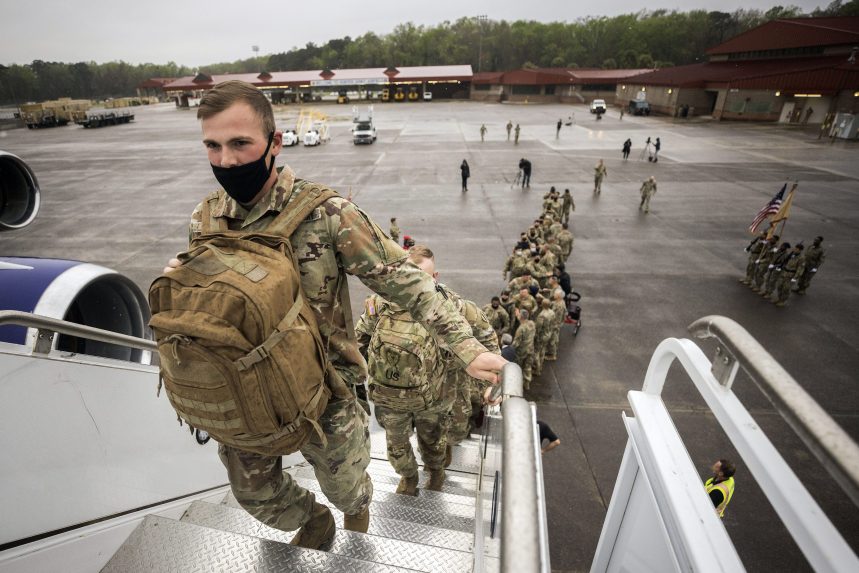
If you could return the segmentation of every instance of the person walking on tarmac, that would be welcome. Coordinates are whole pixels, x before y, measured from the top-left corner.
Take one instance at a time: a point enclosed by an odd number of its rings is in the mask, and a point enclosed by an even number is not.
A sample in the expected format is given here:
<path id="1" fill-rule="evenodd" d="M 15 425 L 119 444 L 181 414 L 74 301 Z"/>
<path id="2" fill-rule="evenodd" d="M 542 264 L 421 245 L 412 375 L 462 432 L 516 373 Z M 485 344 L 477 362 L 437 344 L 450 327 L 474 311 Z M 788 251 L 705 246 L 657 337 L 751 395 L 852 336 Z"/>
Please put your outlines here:
<path id="1" fill-rule="evenodd" d="M 507 137 L 507 141 L 511 140 L 510 139 L 511 133 L 512 128 L 513 130 L 513 125 L 512 121 L 508 121 L 507 126 L 506 124 Z"/>
<path id="2" fill-rule="evenodd" d="M 713 504 L 717 514 L 723 519 L 725 510 L 733 495 L 735 487 L 733 475 L 734 476 L 736 470 L 735 466 L 728 459 L 718 459 L 712 467 L 713 476 L 707 480 L 704 484 L 705 489 Z"/>
<path id="3" fill-rule="evenodd" d="M 531 162 L 527 159 L 521 158 L 518 166 L 522 173 L 522 188 L 526 187 L 530 188 L 530 180 L 532 168 Z"/>
<path id="4" fill-rule="evenodd" d="M 464 158 L 460 167 L 461 171 L 462 185 L 462 192 L 468 192 L 467 185 L 467 181 L 470 176 L 470 169 L 467 162 Z"/>

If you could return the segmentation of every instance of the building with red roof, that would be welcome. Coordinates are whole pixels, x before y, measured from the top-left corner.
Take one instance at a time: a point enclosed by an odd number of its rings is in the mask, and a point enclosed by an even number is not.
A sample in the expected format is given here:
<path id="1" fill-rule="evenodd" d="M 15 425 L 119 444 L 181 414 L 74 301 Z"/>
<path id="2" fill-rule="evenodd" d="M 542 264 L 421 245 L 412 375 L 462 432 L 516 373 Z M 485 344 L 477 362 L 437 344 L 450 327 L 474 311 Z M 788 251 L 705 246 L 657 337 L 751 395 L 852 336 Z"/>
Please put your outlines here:
<path id="1" fill-rule="evenodd" d="M 638 76 L 617 86 L 616 103 L 644 98 L 654 112 L 672 115 L 704 115 L 720 119 L 778 121 L 789 123 L 827 123 L 838 113 L 857 113 L 859 107 L 859 17 L 831 17 L 825 18 L 797 18 L 773 20 L 728 40 L 708 50 L 708 62 L 662 69 Z"/>
<path id="2" fill-rule="evenodd" d="M 471 99 L 486 101 L 510 101 L 588 103 L 594 99 L 605 99 L 610 102 L 614 100 L 617 85 L 627 81 L 636 76 L 652 71 L 648 69 L 611 69 L 545 68 L 526 68 L 504 72 L 485 72 L 475 74 L 472 82 Z"/>
<path id="3" fill-rule="evenodd" d="M 407 92 L 431 93 L 433 98 L 467 98 L 473 73 L 470 65 L 346 69 L 338 70 L 315 70 L 229 74 L 208 74 L 201 72 L 195 75 L 175 79 L 163 86 L 164 91 L 175 100 L 180 107 L 193 106 L 205 92 L 219 83 L 229 80 L 240 80 L 254 85 L 267 94 L 274 103 L 328 99 L 337 99 L 339 95 L 347 94 L 351 98 L 368 99 L 378 97 L 385 90 L 392 94 L 396 91 Z"/>

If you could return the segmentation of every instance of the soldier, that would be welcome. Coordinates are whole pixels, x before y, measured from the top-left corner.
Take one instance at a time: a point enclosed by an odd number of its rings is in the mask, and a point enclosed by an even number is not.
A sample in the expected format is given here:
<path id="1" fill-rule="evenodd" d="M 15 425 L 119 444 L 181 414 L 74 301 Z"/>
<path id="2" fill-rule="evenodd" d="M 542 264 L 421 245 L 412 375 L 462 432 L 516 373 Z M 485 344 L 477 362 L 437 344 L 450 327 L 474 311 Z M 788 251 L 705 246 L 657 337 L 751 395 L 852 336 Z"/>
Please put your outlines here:
<path id="1" fill-rule="evenodd" d="M 457 389 L 446 383 L 447 371 L 443 352 L 428 331 L 403 308 L 376 295 L 371 295 L 365 303 L 365 309 L 356 326 L 359 349 L 368 362 L 370 397 L 375 405 L 375 413 L 380 425 L 385 429 L 388 460 L 401 477 L 396 493 L 417 495 L 418 467 L 410 441 L 413 428 L 417 431 L 419 449 L 430 477 L 427 489 L 439 491 L 443 485 L 448 425 Z M 434 279 L 437 277 L 432 252 L 419 244 L 410 250 L 408 260 Z M 437 290 L 449 301 L 454 297 L 449 290 L 437 286 Z"/>
<path id="2" fill-rule="evenodd" d="M 649 213 L 649 208 L 651 197 L 656 193 L 657 187 L 656 181 L 654 176 L 650 176 L 649 179 L 645 180 L 642 185 L 640 190 L 641 196 L 641 200 L 639 210 L 643 209 L 645 213 Z"/>
<path id="3" fill-rule="evenodd" d="M 367 532 L 373 487 L 366 469 L 369 462 L 369 436 L 367 416 L 359 406 L 350 387 L 364 379 L 364 366 L 351 327 L 346 269 L 375 291 L 405 308 L 431 330 L 476 377 L 494 382 L 505 360 L 489 352 L 472 337 L 470 327 L 449 301 L 436 291 L 432 279 L 405 261 L 405 253 L 352 203 L 340 197 L 332 197 L 303 222 L 289 238 L 299 265 L 303 295 L 315 315 L 330 365 L 326 382 L 330 393 L 326 408 L 317 422 L 324 438 L 312 432 L 300 451 L 313 466 L 319 484 L 329 501 L 344 513 L 344 528 Z M 282 134 L 276 128 L 271 105 L 260 90 L 242 81 L 229 81 L 217 85 L 202 98 L 196 117 L 202 120 L 203 137 L 212 171 L 223 188 L 213 193 L 196 207 L 191 217 L 190 236 L 195 239 L 202 231 L 206 214 L 215 227 L 252 233 L 264 233 L 280 211 L 307 196 L 313 186 L 296 184 L 296 176 L 288 166 L 279 172 L 273 168 L 282 145 Z M 226 468 L 232 491 L 240 505 L 266 525 L 285 531 L 301 528 L 291 543 L 316 549 L 334 538 L 335 522 L 329 508 L 317 502 L 313 493 L 297 484 L 282 468 L 282 456 L 265 456 L 220 443 L 219 455 Z M 169 260 L 165 273 L 179 267 L 182 263 L 176 258 Z"/>
<path id="4" fill-rule="evenodd" d="M 535 338 L 535 368 L 534 372 L 537 376 L 541 375 L 544 358 L 550 342 L 556 319 L 555 313 L 550 300 L 543 298 L 540 303 L 540 311 L 537 316 L 535 322 L 536 331 Z"/>
<path id="5" fill-rule="evenodd" d="M 795 276 L 802 262 L 801 254 L 802 256 L 804 247 L 801 243 L 796 245 L 791 253 L 787 258 L 782 265 L 776 291 L 777 297 L 773 302 L 780 307 L 784 307 L 790 295 L 791 290 L 797 283 Z"/>
<path id="6" fill-rule="evenodd" d="M 594 193 L 599 195 L 601 192 L 601 187 L 603 179 L 607 176 L 607 169 L 602 159 L 600 159 L 598 163 L 594 169 L 594 184 L 595 182 Z"/>
<path id="7" fill-rule="evenodd" d="M 546 247 L 551 252 L 554 257 L 555 262 L 553 266 L 557 265 L 558 262 L 565 260 L 564 252 L 558 241 L 556 237 L 554 237 L 548 241 Z M 561 226 L 561 230 L 563 230 L 563 226 Z"/>
<path id="8" fill-rule="evenodd" d="M 767 232 L 763 231 L 745 248 L 745 252 L 749 253 L 745 277 L 738 282 L 747 285 L 751 284 L 755 269 L 757 265 L 757 261 L 761 253 L 766 246 L 766 236 Z"/>
<path id="9" fill-rule="evenodd" d="M 566 225 L 568 223 L 571 210 L 575 212 L 575 205 L 574 200 L 571 194 L 569 189 L 565 189 L 564 193 L 562 197 L 562 223 Z"/>
<path id="10" fill-rule="evenodd" d="M 480 128 L 481 143 L 482 141 L 483 143 L 485 139 L 485 135 L 487 131 L 485 124 L 482 124 Z"/>
<path id="11" fill-rule="evenodd" d="M 507 137 L 507 141 L 511 140 L 510 139 L 511 131 L 513 127 L 512 121 L 508 121 L 507 126 L 506 124 Z"/>
<path id="12" fill-rule="evenodd" d="M 534 361 L 535 327 L 534 323 L 530 318 L 530 313 L 526 308 L 517 308 L 515 312 L 518 325 L 512 345 L 514 347 L 519 365 L 522 369 L 523 377 L 524 389 L 529 389 L 532 378 L 532 369 Z"/>
<path id="13" fill-rule="evenodd" d="M 812 246 L 805 250 L 803 254 L 802 261 L 797 272 L 797 294 L 804 295 L 812 280 L 825 260 L 825 251 L 821 246 L 823 239 L 822 235 L 815 238 Z"/>
<path id="14" fill-rule="evenodd" d="M 399 243 L 400 230 L 397 225 L 396 218 L 392 217 L 390 220 L 390 224 L 389 233 L 390 237 L 395 243 Z"/>
<path id="15" fill-rule="evenodd" d="M 491 303 L 483 308 L 483 313 L 489 321 L 499 340 L 503 334 L 509 331 L 510 327 L 510 317 L 507 311 L 501 305 L 501 299 L 496 296 L 491 298 Z"/>
<path id="16" fill-rule="evenodd" d="M 521 289 L 530 290 L 531 287 L 535 287 L 539 288 L 539 282 L 532 277 L 530 270 L 526 270 L 522 275 L 512 280 L 508 284 L 508 289 L 512 292 L 517 292 Z"/>
<path id="17" fill-rule="evenodd" d="M 518 144 L 520 133 L 520 127 L 518 123 L 517 123 L 515 127 L 514 134 L 514 144 Z M 530 176 L 530 169 L 527 175 Z M 508 135 L 509 137 L 509 133 L 508 131 Z M 525 186 L 523 183 L 523 187 Z"/>
<path id="18" fill-rule="evenodd" d="M 562 289 L 559 287 L 552 291 L 551 298 L 552 309 L 554 312 L 554 322 L 552 326 L 552 333 L 546 351 L 544 360 L 553 361 L 557 359 L 557 353 L 561 328 L 567 315 L 567 308 L 564 299 L 564 294 Z"/>
<path id="19" fill-rule="evenodd" d="M 777 283 L 783 267 L 791 253 L 791 245 L 787 242 L 783 242 L 769 264 L 767 265 L 768 273 L 765 281 L 764 286 L 760 292 L 761 296 L 766 298 L 770 297 Z"/>
<path id="20" fill-rule="evenodd" d="M 748 285 L 755 292 L 761 292 L 760 290 L 764 285 L 770 262 L 778 251 L 778 242 L 780 237 L 777 235 L 766 240 L 756 261 L 755 269 L 751 283 Z"/>
<path id="21" fill-rule="evenodd" d="M 569 257 L 573 249 L 574 243 L 574 237 L 572 233 L 569 229 L 567 223 L 562 224 L 562 229 L 558 234 L 557 239 L 558 243 L 561 248 L 563 253 L 562 260 L 566 261 Z"/>
<path id="22" fill-rule="evenodd" d="M 505 282 L 521 276 L 526 272 L 528 259 L 526 252 L 517 248 L 513 253 L 506 261 L 503 271 L 503 279 Z"/>

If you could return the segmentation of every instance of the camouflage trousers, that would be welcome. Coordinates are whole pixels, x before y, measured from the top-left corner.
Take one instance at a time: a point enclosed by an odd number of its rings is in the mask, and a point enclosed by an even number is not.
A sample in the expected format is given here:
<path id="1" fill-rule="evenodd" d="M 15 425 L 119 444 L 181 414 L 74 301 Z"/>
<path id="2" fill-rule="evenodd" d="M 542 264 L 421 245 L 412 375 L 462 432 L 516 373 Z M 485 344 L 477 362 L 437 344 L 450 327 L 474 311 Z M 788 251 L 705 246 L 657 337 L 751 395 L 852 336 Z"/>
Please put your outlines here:
<path id="1" fill-rule="evenodd" d="M 545 356 L 553 357 L 557 357 L 559 342 L 560 333 L 563 322 L 559 322 L 561 323 L 554 324 L 552 328 L 552 332 L 547 343 L 544 359 L 545 359 Z"/>
<path id="2" fill-rule="evenodd" d="M 444 463 L 452 403 L 450 400 L 441 400 L 428 408 L 417 412 L 396 410 L 378 405 L 375 406 L 375 414 L 379 423 L 385 430 L 388 460 L 399 475 L 405 477 L 417 477 L 418 469 L 417 461 L 410 440 L 414 428 L 417 432 L 419 450 L 426 469 L 438 470 L 444 468 Z"/>
<path id="3" fill-rule="evenodd" d="M 809 286 L 811 281 L 817 273 L 813 272 L 809 269 L 806 269 L 798 278 L 798 282 L 797 289 L 800 294 L 804 294 Z"/>
<path id="4" fill-rule="evenodd" d="M 535 341 L 535 348 L 533 366 L 533 371 L 534 375 L 539 376 L 542 374 L 542 369 L 549 347 L 549 342 L 551 338 L 551 333 L 543 332 Z"/>
<path id="5" fill-rule="evenodd" d="M 752 284 L 755 276 L 755 272 L 757 267 L 757 263 L 756 263 L 758 255 L 752 254 L 749 258 L 746 269 L 745 280 L 747 283 Z"/>
<path id="6" fill-rule="evenodd" d="M 776 290 L 777 294 L 777 302 L 785 303 L 789 299 L 791 292 L 791 286 L 797 283 L 792 282 L 795 273 L 785 271 L 782 273 Z"/>
<path id="7" fill-rule="evenodd" d="M 369 425 L 367 415 L 355 399 L 331 400 L 318 421 L 327 440 L 324 446 L 316 432 L 299 451 L 313 467 L 321 489 L 330 502 L 345 514 L 353 515 L 362 512 L 371 502 L 373 490 L 372 482 L 366 471 L 370 458 Z M 218 453 L 227 470 L 232 492 L 241 506 L 256 519 L 269 526 L 284 531 L 299 529 L 310 517 L 315 495 L 296 483 L 288 472 L 282 470 L 282 458 L 249 452 L 221 444 Z"/>
<path id="8" fill-rule="evenodd" d="M 764 292 L 767 296 L 771 295 L 779 282 L 782 275 L 782 270 L 774 268 L 769 273 L 766 278 L 763 288 Z"/>
<path id="9" fill-rule="evenodd" d="M 449 445 L 456 445 L 466 439 L 474 428 L 474 418 L 481 411 L 483 400 L 483 389 L 480 383 L 469 377 L 464 373 L 457 376 L 456 385 L 456 397 L 452 408 L 450 425 L 447 440 Z"/>
<path id="10" fill-rule="evenodd" d="M 768 263 L 758 263 L 755 268 L 753 277 L 752 286 L 756 288 L 761 289 L 765 286 L 767 276 L 769 272 Z"/>
<path id="11" fill-rule="evenodd" d="M 532 379 L 532 371 L 535 357 L 532 353 L 518 358 L 523 375 L 523 383 L 524 389 L 529 389 Z"/>

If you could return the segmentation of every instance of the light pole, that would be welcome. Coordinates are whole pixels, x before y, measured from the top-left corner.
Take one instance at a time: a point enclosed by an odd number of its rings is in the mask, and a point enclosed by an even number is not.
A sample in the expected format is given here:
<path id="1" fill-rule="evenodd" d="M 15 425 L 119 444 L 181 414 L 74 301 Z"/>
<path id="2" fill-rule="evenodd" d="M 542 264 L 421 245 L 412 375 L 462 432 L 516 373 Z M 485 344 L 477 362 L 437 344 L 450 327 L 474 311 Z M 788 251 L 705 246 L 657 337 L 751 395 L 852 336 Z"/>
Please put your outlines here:
<path id="1" fill-rule="evenodd" d="M 259 67 L 259 58 L 258 60 L 259 46 L 257 45 L 252 45 L 252 50 L 255 54 L 254 59 L 257 66 Z"/>
<path id="2" fill-rule="evenodd" d="M 483 24 L 487 19 L 487 15 L 481 14 L 476 17 L 480 31 L 479 36 L 479 45 L 478 68 L 479 73 L 482 69 L 482 44 L 483 28 Z"/>

